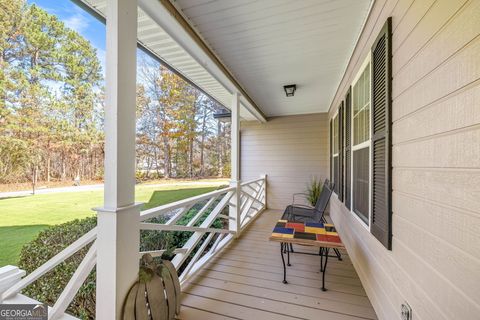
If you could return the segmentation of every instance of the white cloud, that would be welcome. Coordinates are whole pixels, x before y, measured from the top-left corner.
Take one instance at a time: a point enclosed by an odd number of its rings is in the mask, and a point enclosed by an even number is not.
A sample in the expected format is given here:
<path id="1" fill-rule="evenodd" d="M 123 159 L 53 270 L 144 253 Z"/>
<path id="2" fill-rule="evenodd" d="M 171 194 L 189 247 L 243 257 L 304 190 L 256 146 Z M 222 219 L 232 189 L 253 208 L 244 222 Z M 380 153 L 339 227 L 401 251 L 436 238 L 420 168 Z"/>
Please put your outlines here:
<path id="1" fill-rule="evenodd" d="M 79 33 L 83 33 L 83 31 L 87 29 L 88 25 L 87 19 L 80 13 L 76 13 L 65 19 L 63 21 L 67 27 L 78 32 Z"/>

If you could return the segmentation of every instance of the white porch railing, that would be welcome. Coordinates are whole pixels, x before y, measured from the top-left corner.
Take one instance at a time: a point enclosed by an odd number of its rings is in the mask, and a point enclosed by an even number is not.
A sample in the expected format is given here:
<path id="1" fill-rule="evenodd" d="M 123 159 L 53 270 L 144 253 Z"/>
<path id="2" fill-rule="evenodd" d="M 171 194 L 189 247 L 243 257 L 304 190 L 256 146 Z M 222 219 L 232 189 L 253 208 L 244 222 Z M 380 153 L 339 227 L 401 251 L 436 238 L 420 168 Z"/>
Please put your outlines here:
<path id="1" fill-rule="evenodd" d="M 171 260 L 180 274 L 180 281 L 182 285 L 197 272 L 238 235 L 251 222 L 266 208 L 266 175 L 261 178 L 242 183 L 239 191 L 236 187 L 229 187 L 154 208 L 142 211 L 139 218 L 141 230 L 152 230 L 164 232 L 171 231 L 193 232 L 182 248 L 174 248 L 175 257 Z M 96 250 L 97 228 L 94 228 L 21 280 L 25 273 L 17 268 L 10 266 L 0 268 L 0 303 L 20 303 L 15 297 L 26 287 L 56 267 L 81 249 L 90 245 L 89 250 L 66 286 L 49 312 L 49 319 L 60 319 L 65 318 L 65 311 L 77 292 L 96 264 Z M 232 205 L 231 200 L 236 192 L 240 192 L 240 210 L 232 210 L 238 214 L 234 216 L 223 213 L 224 209 Z M 160 257 L 165 251 L 164 247 L 157 250 L 139 252 L 139 257 L 145 253 L 149 253 L 155 257 Z M 240 227 L 238 231 L 230 230 L 228 220 L 240 220 Z M 162 216 L 168 219 L 164 224 L 149 222 L 148 219 Z M 217 228 L 212 226 L 219 218 L 224 228 Z M 188 218 L 187 214 L 194 207 L 198 210 L 192 217 Z"/>
<path id="2" fill-rule="evenodd" d="M 60 319 L 78 291 L 81 286 L 92 270 L 96 263 L 96 246 L 97 228 L 95 227 L 45 263 L 34 271 L 22 279 L 17 278 L 18 281 L 8 288 L 4 288 L 5 292 L 0 291 L 0 303 L 5 302 L 18 294 L 23 289 L 53 269 L 58 265 L 63 262 L 81 249 L 93 242 L 84 258 L 78 267 L 62 292 L 54 305 L 49 311 L 49 319 Z M 0 288 L 6 279 L 2 275 L 0 270 Z M 22 271 L 17 268 L 12 268 L 18 276 Z M 8 270 L 13 267 L 7 266 L 0 269 Z M 15 303 L 21 303 L 17 301 L 12 301 Z"/>
<path id="3" fill-rule="evenodd" d="M 235 238 L 236 232 L 228 229 L 228 219 L 239 219 L 241 227 L 239 234 L 265 207 L 265 198 L 266 176 L 241 184 L 240 208 L 238 217 L 233 217 L 223 213 L 224 209 L 231 205 L 230 201 L 237 191 L 235 187 L 230 187 L 162 206 L 143 211 L 140 216 L 140 230 L 172 231 L 187 231 L 193 233 L 184 245 L 174 251 L 176 254 L 172 261 L 176 269 L 180 271 L 180 281 L 182 285 L 199 270 L 224 247 Z M 189 211 L 192 207 L 201 204 L 196 214 L 181 225 L 177 224 Z M 164 224 L 144 222 L 148 219 L 159 216 L 169 217 L 168 221 Z M 213 228 L 213 223 L 218 219 L 224 221 L 224 228 Z M 165 250 L 147 251 L 154 256 L 160 256 Z"/>

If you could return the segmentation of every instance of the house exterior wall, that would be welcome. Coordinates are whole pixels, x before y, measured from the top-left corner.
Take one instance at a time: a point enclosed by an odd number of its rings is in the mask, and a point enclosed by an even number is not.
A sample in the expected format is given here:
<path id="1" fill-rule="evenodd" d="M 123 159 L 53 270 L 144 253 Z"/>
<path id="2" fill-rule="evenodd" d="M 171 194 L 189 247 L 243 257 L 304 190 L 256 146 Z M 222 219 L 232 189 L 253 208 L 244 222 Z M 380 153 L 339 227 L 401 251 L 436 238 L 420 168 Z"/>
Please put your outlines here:
<path id="1" fill-rule="evenodd" d="M 330 206 L 331 216 L 339 231 L 370 299 L 380 319 L 400 319 L 401 304 L 406 301 L 412 306 L 414 319 L 478 319 L 480 312 L 480 0 L 376 0 L 350 60 L 329 112 L 330 117 L 334 114 L 387 18 L 392 15 L 393 89 L 392 93 L 393 185 L 393 250 L 388 252 L 333 194 Z"/>
<path id="2" fill-rule="evenodd" d="M 267 123 L 263 124 L 258 122 L 241 122 L 241 177 L 242 181 L 258 178 L 262 174 L 267 174 L 267 207 L 273 209 L 284 209 L 292 200 L 292 194 L 305 191 L 307 183 L 314 175 L 323 180 L 328 174 L 328 152 L 327 147 L 328 125 L 326 113 L 277 117 L 269 119 Z"/>

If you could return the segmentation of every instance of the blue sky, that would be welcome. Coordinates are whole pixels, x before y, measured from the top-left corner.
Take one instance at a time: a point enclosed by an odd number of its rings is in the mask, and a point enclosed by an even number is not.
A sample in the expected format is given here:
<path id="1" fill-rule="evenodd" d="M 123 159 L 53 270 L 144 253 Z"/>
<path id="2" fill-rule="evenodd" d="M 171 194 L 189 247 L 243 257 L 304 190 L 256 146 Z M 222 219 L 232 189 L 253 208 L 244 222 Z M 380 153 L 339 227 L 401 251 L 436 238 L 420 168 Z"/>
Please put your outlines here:
<path id="1" fill-rule="evenodd" d="M 103 74 L 105 71 L 105 25 L 86 12 L 71 1 L 69 0 L 28 0 L 28 4 L 35 4 L 42 8 L 48 12 L 55 15 L 71 29 L 75 30 L 91 42 L 91 43 L 97 50 L 97 55 L 101 63 Z"/>

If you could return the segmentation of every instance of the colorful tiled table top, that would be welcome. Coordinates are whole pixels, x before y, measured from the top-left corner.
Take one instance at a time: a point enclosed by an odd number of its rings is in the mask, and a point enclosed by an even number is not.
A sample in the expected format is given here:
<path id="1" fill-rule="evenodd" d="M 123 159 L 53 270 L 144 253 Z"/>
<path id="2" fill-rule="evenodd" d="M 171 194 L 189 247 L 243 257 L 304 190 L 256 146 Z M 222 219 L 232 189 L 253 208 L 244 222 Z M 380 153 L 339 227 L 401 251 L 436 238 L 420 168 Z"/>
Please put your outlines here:
<path id="1" fill-rule="evenodd" d="M 309 245 L 332 247 L 342 247 L 343 245 L 339 236 L 333 224 L 309 222 L 301 223 L 303 222 L 290 222 L 286 220 L 279 220 L 276 224 L 271 235 L 270 240 L 282 242 L 288 242 Z"/>

